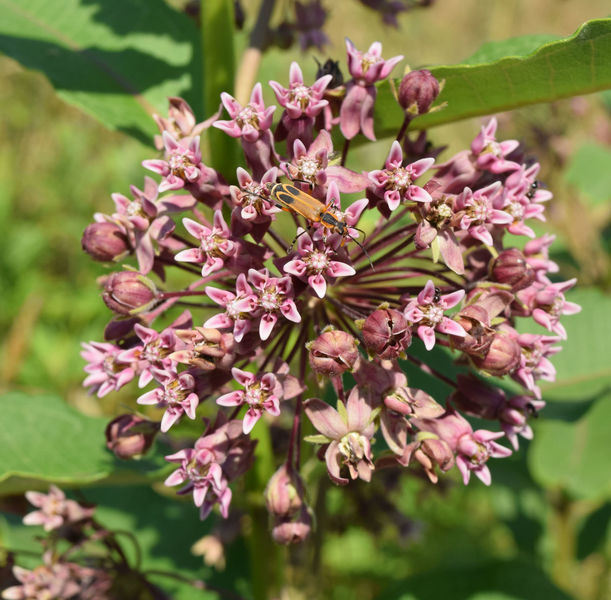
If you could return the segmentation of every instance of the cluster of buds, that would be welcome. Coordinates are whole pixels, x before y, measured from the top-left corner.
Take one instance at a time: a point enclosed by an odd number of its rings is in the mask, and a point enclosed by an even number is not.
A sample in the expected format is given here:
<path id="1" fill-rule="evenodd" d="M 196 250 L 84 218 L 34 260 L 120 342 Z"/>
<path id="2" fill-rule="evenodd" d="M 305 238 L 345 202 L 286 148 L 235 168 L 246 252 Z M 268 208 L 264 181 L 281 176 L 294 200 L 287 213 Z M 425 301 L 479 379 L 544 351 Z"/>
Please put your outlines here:
<path id="1" fill-rule="evenodd" d="M 422 137 L 413 143 L 404 132 L 412 119 L 431 110 L 441 86 L 428 71 L 409 72 L 399 84 L 396 98 L 406 115 L 396 140 L 388 144 L 387 160 L 363 172 L 350 169 L 350 141 L 357 136 L 375 140 L 376 83 L 387 78 L 402 56 L 384 60 L 379 42 L 361 53 L 347 40 L 348 78 L 324 71 L 308 86 L 297 63 L 291 65 L 288 86 L 269 82 L 282 110 L 265 105 L 261 83 L 256 85 L 245 107 L 225 92 L 221 99 L 229 119 L 213 118 L 198 124 L 186 102 L 171 98 L 170 119 L 157 118 L 161 157 L 144 162 L 144 167 L 158 175 L 158 182 L 146 177 L 143 191 L 131 186 L 132 200 L 115 193 L 116 213 L 98 214 L 83 236 L 83 246 L 95 260 L 123 261 L 132 254 L 137 264 L 103 279 L 103 299 L 115 316 L 106 328 L 104 341 L 85 344 L 86 386 L 100 397 L 137 379 L 140 387 L 152 385 L 136 402 L 158 408 L 159 425 L 124 416 L 108 428 L 109 447 L 121 457 L 143 454 L 158 431 L 171 436 L 184 419 L 206 418 L 206 428 L 191 446 L 166 457 L 179 468 L 166 480 L 166 485 L 182 484 L 205 517 L 216 504 L 227 517 L 232 495 L 230 484 L 252 467 L 255 447 L 250 432 L 271 422 L 290 431 L 287 454 L 278 458 L 279 469 L 267 487 L 266 497 L 276 541 L 302 541 L 313 523 L 300 470 L 301 422 L 306 416 L 319 433 L 306 439 L 315 444 L 333 482 L 342 486 L 357 477 L 368 482 L 380 466 L 422 469 L 432 482 L 456 465 L 466 485 L 472 472 L 488 485 L 492 475 L 487 460 L 511 454 L 502 437 L 517 450 L 519 437 L 532 438 L 528 420 L 544 406 L 538 381 L 555 377 L 550 358 L 567 335 L 559 319 L 580 309 L 563 296 L 575 281 L 554 282 L 548 277 L 559 269 L 547 256 L 553 236 L 536 237 L 528 221 L 544 219 L 544 205 L 552 195 L 537 182 L 538 164 L 526 161 L 516 141 L 497 141 L 495 119 L 486 123 L 468 148 L 441 164 Z M 239 140 L 245 160 L 233 173 L 220 173 L 203 163 L 199 137 L 210 125 Z M 454 389 L 449 398 L 438 398 L 409 385 L 404 369 L 405 360 Z M 440 347 L 462 365 L 465 374 L 452 381 L 434 364 Z M 506 399 L 491 377 L 509 377 L 523 386 L 523 393 Z M 334 406 L 315 397 L 314 385 L 329 381 L 338 399 Z M 474 430 L 464 414 L 490 420 L 491 428 Z M 528 239 L 522 250 L 507 244 L 508 234 Z M 334 162 L 333 140 L 343 140 L 342 161 Z M 379 430 L 388 449 L 374 451 L 373 435 Z M 348 206 L 344 194 L 362 195 Z M 180 221 L 172 215 L 189 210 Z"/>

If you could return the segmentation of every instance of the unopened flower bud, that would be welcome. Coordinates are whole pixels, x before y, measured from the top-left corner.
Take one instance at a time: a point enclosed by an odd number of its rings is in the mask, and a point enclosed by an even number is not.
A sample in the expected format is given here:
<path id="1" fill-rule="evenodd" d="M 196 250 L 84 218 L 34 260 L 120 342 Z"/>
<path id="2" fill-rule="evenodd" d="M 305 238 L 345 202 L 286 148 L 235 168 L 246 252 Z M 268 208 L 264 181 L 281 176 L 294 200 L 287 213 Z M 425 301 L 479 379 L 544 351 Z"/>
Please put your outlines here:
<path id="1" fill-rule="evenodd" d="M 299 543 L 303 542 L 308 537 L 312 527 L 312 518 L 305 504 L 300 511 L 296 519 L 282 520 L 275 524 L 272 530 L 272 536 L 275 541 L 284 545 Z"/>
<path id="2" fill-rule="evenodd" d="M 317 339 L 306 345 L 309 352 L 309 357 L 310 363 L 314 371 L 319 374 L 332 377 L 341 375 L 344 372 L 353 368 L 359 356 L 357 345 L 357 340 L 351 335 L 345 332 L 338 330 L 327 330 L 320 335 Z"/>
<path id="3" fill-rule="evenodd" d="M 83 250 L 89 254 L 95 261 L 106 262 L 111 261 L 122 256 L 128 252 L 129 248 L 127 238 L 122 230 L 118 225 L 108 222 L 97 222 L 89 225 L 84 231 L 81 242 Z"/>
<path id="4" fill-rule="evenodd" d="M 440 86 L 438 80 L 427 70 L 418 70 L 416 71 L 411 71 L 404 76 L 400 84 L 398 94 L 398 100 L 403 109 L 415 115 L 419 115 L 428 113 L 432 104 L 439 94 L 440 90 Z"/>
<path id="5" fill-rule="evenodd" d="M 497 332 L 484 358 L 476 356 L 471 357 L 475 365 L 480 368 L 495 376 L 501 376 L 513 372 L 519 364 L 521 354 L 521 350 L 519 344 L 507 334 L 503 332 Z"/>
<path id="6" fill-rule="evenodd" d="M 292 469 L 288 470 L 286 465 L 282 465 L 274 474 L 269 481 L 265 490 L 265 496 L 267 511 L 275 518 L 284 518 L 293 516 L 304 504 L 302 499 L 304 491 L 301 479 L 297 473 Z"/>
<path id="7" fill-rule="evenodd" d="M 521 251 L 515 248 L 511 248 L 501 252 L 492 265 L 491 276 L 493 281 L 511 286 L 513 292 L 526 288 L 534 282 L 535 278 L 535 270 L 529 265 Z"/>
<path id="8" fill-rule="evenodd" d="M 395 309 L 379 309 L 371 313 L 364 323 L 362 330 L 364 343 L 368 349 L 382 359 L 390 359 L 395 358 L 409 346 L 411 342 L 411 330 L 403 314 Z"/>
<path id="9" fill-rule="evenodd" d="M 432 396 L 420 389 L 403 386 L 395 389 L 390 393 L 384 397 L 384 404 L 390 409 L 403 415 L 424 419 L 432 419 L 442 415 L 446 410 L 436 402 Z"/>
<path id="10" fill-rule="evenodd" d="M 127 414 L 119 416 L 111 421 L 107 426 L 105 431 L 108 449 L 112 451 L 118 458 L 122 459 L 139 458 L 149 450 L 159 430 L 159 425 L 156 423 L 135 415 Z"/>
<path id="11" fill-rule="evenodd" d="M 153 306 L 157 299 L 156 287 L 151 281 L 138 272 L 132 271 L 122 271 L 111 275 L 104 281 L 104 291 L 102 297 L 106 305 L 114 312 L 120 314 L 127 315 L 145 311 Z"/>

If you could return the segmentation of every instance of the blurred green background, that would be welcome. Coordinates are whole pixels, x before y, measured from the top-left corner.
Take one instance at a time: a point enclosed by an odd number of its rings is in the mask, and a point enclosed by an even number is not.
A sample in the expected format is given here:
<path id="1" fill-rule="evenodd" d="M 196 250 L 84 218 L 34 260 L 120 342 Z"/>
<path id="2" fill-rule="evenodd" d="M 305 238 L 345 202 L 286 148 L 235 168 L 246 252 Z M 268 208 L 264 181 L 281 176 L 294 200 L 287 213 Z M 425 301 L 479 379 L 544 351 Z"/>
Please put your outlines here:
<path id="1" fill-rule="evenodd" d="M 319 578 L 329 598 L 434 599 L 576 598 L 580 600 L 611 599 L 611 472 L 608 468 L 610 427 L 608 387 L 586 397 L 570 396 L 571 401 L 547 408 L 534 435 L 552 440 L 559 474 L 546 469 L 551 451 L 545 448 L 534 459 L 525 442 L 514 458 L 492 462 L 493 484 L 489 490 L 476 481 L 467 490 L 451 476 L 436 488 L 417 477 L 380 476 L 370 487 L 356 481 L 347 489 L 328 489 L 325 524 L 329 530 L 316 573 L 299 573 L 300 551 L 294 549 L 287 558 L 294 587 L 307 586 L 307 576 Z M 112 212 L 111 192 L 127 193 L 129 184 L 140 186 L 145 172 L 139 162 L 156 154 L 154 150 L 122 134 L 106 130 L 94 120 L 62 102 L 42 75 L 24 70 L 10 58 L 0 57 L 0 221 L 3 225 L 0 241 L 0 391 L 53 392 L 91 416 L 116 415 L 122 403 L 134 407 L 135 389 L 130 387 L 101 401 L 81 389 L 83 375 L 79 341 L 99 340 L 110 314 L 101 301 L 94 280 L 109 269 L 92 261 L 80 250 L 80 237 L 95 211 Z M 611 101 L 607 92 L 499 114 L 499 137 L 520 139 L 542 165 L 539 177 L 556 196 L 548 208 L 546 230 L 559 235 L 554 257 L 561 266 L 562 279 L 577 276 L 586 289 L 579 298 L 590 313 L 566 319 L 571 354 L 555 362 L 561 367 L 592 343 L 586 327 L 608 328 L 609 236 L 611 185 Z M 482 43 L 532 33 L 569 35 L 585 20 L 606 15 L 609 1 L 593 0 L 437 1 L 431 7 L 401 15 L 399 30 L 382 26 L 379 17 L 354 1 L 335 2 L 326 29 L 332 42 L 326 54 L 343 61 L 345 35 L 359 48 L 366 48 L 373 40 L 383 41 L 385 58 L 402 53 L 411 67 L 456 63 L 470 56 Z M 317 69 L 311 53 L 292 51 L 271 50 L 264 57 L 259 80 L 287 82 L 289 62 L 298 59 L 309 81 Z M 467 146 L 480 127 L 479 119 L 433 129 L 429 135 L 436 144 L 450 146 L 442 158 Z M 583 436 L 599 435 L 597 482 L 581 494 L 583 463 L 568 464 L 584 446 Z M 229 549 L 230 558 L 225 572 L 204 571 L 214 581 L 234 582 L 249 577 L 240 566 L 244 549 L 238 542 Z M 211 526 L 184 527 L 184 538 L 173 541 L 186 549 Z M 247 30 L 251 27 L 257 2 L 244 2 Z M 386 491 L 396 505 L 397 513 L 378 503 Z M 379 140 L 377 164 L 386 156 L 388 140 Z M 192 506 L 179 504 L 184 518 L 196 519 Z M 557 437 L 553 429 L 568 424 L 577 428 Z M 566 381 L 560 368 L 560 384 L 545 397 L 549 401 Z M 236 35 L 237 50 L 246 46 L 246 33 Z M 599 358 L 608 363 L 609 353 L 604 344 Z"/>

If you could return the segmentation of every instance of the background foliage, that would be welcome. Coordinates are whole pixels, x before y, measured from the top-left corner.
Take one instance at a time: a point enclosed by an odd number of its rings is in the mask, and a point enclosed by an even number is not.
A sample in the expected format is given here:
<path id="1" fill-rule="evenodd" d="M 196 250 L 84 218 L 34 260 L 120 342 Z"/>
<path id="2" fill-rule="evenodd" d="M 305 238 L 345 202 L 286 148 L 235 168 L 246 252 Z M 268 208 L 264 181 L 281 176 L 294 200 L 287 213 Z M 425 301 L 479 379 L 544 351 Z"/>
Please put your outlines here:
<path id="1" fill-rule="evenodd" d="M 146 483 L 159 478 L 164 448 L 135 467 L 119 467 L 103 447 L 103 423 L 136 398 L 131 387 L 100 402 L 83 393 L 79 340 L 98 339 L 109 315 L 92 282 L 106 271 L 79 251 L 80 236 L 95 210 L 107 210 L 110 193 L 142 180 L 141 160 L 154 156 L 149 141 L 156 128 L 147 115 L 152 109 L 164 115 L 167 95 L 184 95 L 201 119 L 215 111 L 214 99 L 227 83 L 208 74 L 233 70 L 229 41 L 233 40 L 237 58 L 247 43 L 246 33 L 228 33 L 216 8 L 224 2 L 209 2 L 207 17 L 216 24 L 200 33 L 190 18 L 158 0 L 32 0 L 25 5 L 12 0 L 1 0 L 0 49 L 31 71 L 6 57 L 0 61 L 2 116 L 0 123 L 0 222 L 7 224 L 0 240 L 0 387 L 0 440 L 2 513 L 0 541 L 5 547 L 34 548 L 31 532 L 18 525 L 24 507 L 16 494 L 54 480 L 100 504 L 100 519 L 110 527 L 134 531 L 144 550 L 144 565 L 200 578 L 252 598 L 247 541 L 238 540 L 229 546 L 225 571 L 205 567 L 188 549 L 214 525 L 199 522 L 193 507 Z M 493 487 L 463 486 L 452 476 L 435 489 L 420 478 L 378 477 L 371 486 L 353 482 L 348 491 L 329 488 L 318 527 L 328 531 L 315 574 L 329 598 L 428 599 L 444 597 L 471 599 L 535 598 L 601 600 L 611 594 L 611 482 L 609 475 L 611 404 L 609 261 L 611 174 L 611 103 L 608 92 L 522 108 L 499 116 L 501 137 L 521 139 L 542 164 L 541 178 L 556 196 L 545 229 L 558 235 L 554 258 L 561 266 L 561 280 L 578 275 L 581 285 L 569 299 L 583 305 L 583 312 L 566 320 L 569 340 L 554 359 L 559 378 L 543 392 L 548 405 L 536 427 L 535 440 L 510 459 L 493 463 Z M 497 3 L 466 0 L 435 3 L 431 8 L 401 16 L 399 31 L 382 28 L 358 3 L 336 3 L 327 28 L 331 56 L 343 60 L 345 34 L 360 48 L 381 38 L 386 56 L 403 53 L 412 67 L 442 64 L 434 73 L 448 80 L 444 92 L 449 108 L 430 117 L 429 125 L 611 87 L 611 27 L 608 19 L 594 21 L 573 34 L 585 19 L 605 16 L 606 3 L 544 0 Z M 448 154 L 465 146 L 479 128 L 478 119 L 437 127 L 431 134 L 436 143 L 449 145 Z M 296 51 L 270 50 L 264 57 L 259 79 L 285 81 Z M 296 588 L 306 585 L 298 568 L 302 549 L 282 550 L 283 578 Z M 390 107 L 390 89 L 380 91 L 381 139 L 401 122 Z M 401 510 L 391 521 L 370 499 L 385 488 Z M 177 599 L 194 597 L 187 586 L 163 584 Z M 313 79 L 316 65 L 307 55 L 300 58 L 306 78 Z M 209 150 L 208 160 L 222 166 L 230 155 Z M 386 154 L 388 140 L 380 139 L 380 163 Z M 244 515 L 254 529 L 266 524 Z"/>

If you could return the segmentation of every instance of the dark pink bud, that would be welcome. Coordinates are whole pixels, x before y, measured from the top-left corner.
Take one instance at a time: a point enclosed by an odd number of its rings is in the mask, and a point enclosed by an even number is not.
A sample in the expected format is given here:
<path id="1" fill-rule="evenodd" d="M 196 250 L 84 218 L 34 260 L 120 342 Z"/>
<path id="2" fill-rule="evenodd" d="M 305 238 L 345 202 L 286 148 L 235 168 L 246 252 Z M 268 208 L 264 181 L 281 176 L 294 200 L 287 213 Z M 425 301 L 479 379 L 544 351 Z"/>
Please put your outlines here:
<path id="1" fill-rule="evenodd" d="M 460 324 L 467 333 L 465 337 L 452 336 L 452 342 L 454 347 L 471 355 L 484 356 L 491 344 L 494 338 L 496 331 L 488 326 L 489 319 L 487 311 L 482 307 L 478 305 L 469 305 L 460 311 L 454 320 Z"/>
<path id="2" fill-rule="evenodd" d="M 419 115 L 428 113 L 432 104 L 439 94 L 440 90 L 440 86 L 438 80 L 427 70 L 418 70 L 407 73 L 401 81 L 398 93 L 398 100 L 403 109 L 415 115 Z"/>
<path id="3" fill-rule="evenodd" d="M 395 389 L 390 393 L 384 397 L 384 404 L 390 409 L 403 415 L 409 416 L 413 416 L 417 418 L 432 419 L 442 415 L 446 410 L 436 402 L 432 396 L 420 389 L 402 386 Z"/>
<path id="4" fill-rule="evenodd" d="M 278 26 L 273 33 L 273 43 L 278 47 L 285 50 L 289 49 L 295 43 L 295 29 L 294 25 L 287 21 L 282 21 Z"/>
<path id="5" fill-rule="evenodd" d="M 119 340 L 132 334 L 135 324 L 140 322 L 137 317 L 120 317 L 111 320 L 106 326 L 104 332 L 104 338 L 106 341 Z"/>
<path id="6" fill-rule="evenodd" d="M 308 536 L 311 530 L 312 524 L 312 518 L 307 508 L 303 506 L 296 519 L 282 520 L 275 524 L 272 530 L 273 539 L 277 542 L 285 545 L 299 543 L 303 542 Z"/>
<path id="7" fill-rule="evenodd" d="M 501 376 L 513 372 L 519 364 L 521 354 L 521 350 L 519 344 L 507 334 L 503 332 L 497 332 L 494 337 L 486 354 L 484 357 L 472 356 L 471 357 L 475 365 L 480 368 L 495 376 Z"/>
<path id="8" fill-rule="evenodd" d="M 357 340 L 351 335 L 345 332 L 337 330 L 329 330 L 324 332 L 314 341 L 306 345 L 309 352 L 310 363 L 314 371 L 319 374 L 332 377 L 340 375 L 348 370 L 352 370 L 359 356 L 357 345 Z"/>
<path id="9" fill-rule="evenodd" d="M 304 492 L 303 484 L 298 474 L 292 469 L 288 470 L 286 465 L 282 465 L 274 474 L 269 481 L 265 490 L 266 507 L 271 516 L 276 519 L 281 518 L 285 518 L 294 516 L 304 504 L 302 497 Z"/>
<path id="10" fill-rule="evenodd" d="M 112 420 L 107 426 L 105 432 L 107 441 L 106 445 L 118 458 L 126 460 L 132 458 L 139 458 L 149 450 L 159 430 L 159 424 L 150 421 L 136 415 L 124 414 Z"/>
<path id="11" fill-rule="evenodd" d="M 90 224 L 85 230 L 81 242 L 83 250 L 89 254 L 95 261 L 106 262 L 111 261 L 127 253 L 129 249 L 127 239 L 120 227 L 113 223 L 107 222 L 98 222 Z"/>
<path id="12" fill-rule="evenodd" d="M 492 265 L 491 273 L 491 277 L 493 281 L 511 286 L 514 292 L 525 288 L 531 285 L 535 279 L 535 271 L 526 260 L 521 251 L 515 248 L 511 248 L 501 252 Z"/>
<path id="13" fill-rule="evenodd" d="M 146 311 L 154 305 L 157 299 L 157 293 L 155 285 L 148 279 L 138 272 L 132 271 L 124 271 L 112 274 L 104 281 L 104 290 L 102 297 L 106 305 L 114 312 L 119 314 L 128 315 Z"/>
<path id="14" fill-rule="evenodd" d="M 402 313 L 394 309 L 379 309 L 371 313 L 364 323 L 362 331 L 364 343 L 368 349 L 378 357 L 382 359 L 390 359 L 395 358 L 409 346 L 411 342 L 411 331 L 405 318 Z"/>

